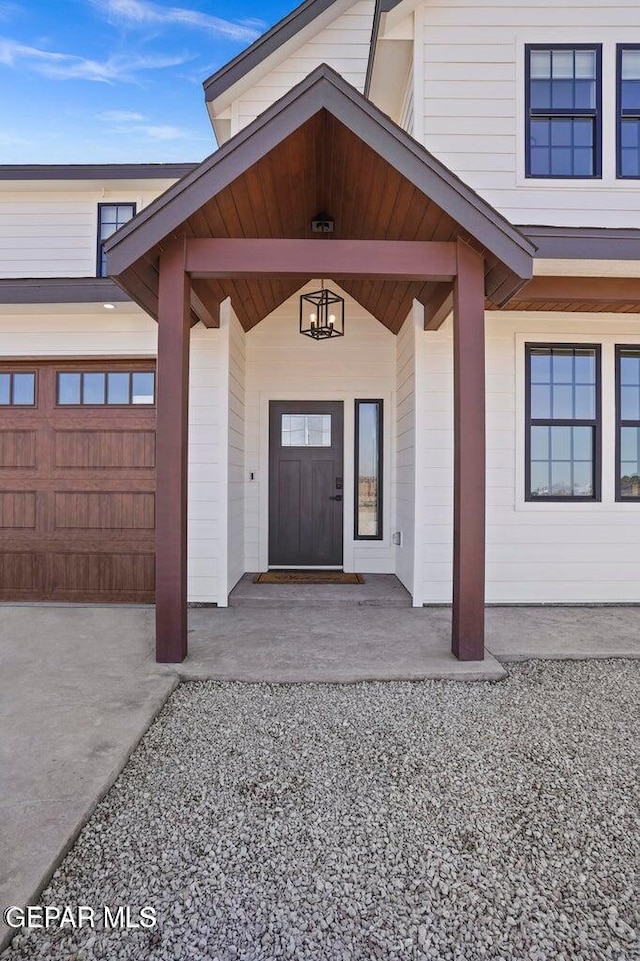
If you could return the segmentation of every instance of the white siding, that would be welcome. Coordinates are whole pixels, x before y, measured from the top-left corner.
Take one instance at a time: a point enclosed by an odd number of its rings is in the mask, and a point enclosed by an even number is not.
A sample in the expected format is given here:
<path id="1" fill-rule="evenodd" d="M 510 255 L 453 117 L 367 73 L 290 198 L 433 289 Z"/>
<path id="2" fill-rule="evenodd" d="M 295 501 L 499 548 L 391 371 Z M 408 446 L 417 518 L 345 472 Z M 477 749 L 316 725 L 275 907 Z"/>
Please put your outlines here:
<path id="1" fill-rule="evenodd" d="M 487 314 L 487 599 L 488 603 L 589 602 L 640 602 L 640 514 L 636 505 L 616 503 L 614 492 L 615 449 L 614 344 L 640 343 L 636 319 L 611 316 L 513 313 Z M 526 503 L 524 499 L 524 344 L 534 340 L 602 344 L 603 489 L 601 503 Z M 418 366 L 422 368 L 425 387 L 417 391 L 416 404 L 425 411 L 421 437 L 427 465 L 418 495 L 425 515 L 418 528 L 425 554 L 422 577 L 422 594 L 425 602 L 450 602 L 451 594 L 453 471 L 451 322 L 437 332 L 420 334 Z"/>
<path id="2" fill-rule="evenodd" d="M 247 482 L 245 502 L 245 524 L 246 566 L 249 571 L 266 569 L 268 555 L 268 406 L 270 400 L 303 400 L 322 399 L 343 401 L 345 421 L 344 520 L 344 561 L 346 570 L 376 573 L 395 572 L 395 558 L 390 539 L 393 519 L 391 513 L 395 484 L 391 471 L 392 432 L 396 378 L 395 337 L 352 299 L 346 298 L 346 337 L 326 343 L 318 343 L 298 333 L 298 296 L 288 301 L 247 335 L 246 402 L 246 442 L 245 473 L 254 473 L 254 480 Z M 392 481 L 384 486 L 384 540 L 377 542 L 355 541 L 353 537 L 353 498 L 354 402 L 356 398 L 383 398 L 385 411 L 384 476 Z M 319 289 L 320 281 L 313 281 L 307 289 Z"/>
<path id="3" fill-rule="evenodd" d="M 104 190 L 97 184 L 80 191 L 77 184 L 65 190 L 64 186 L 46 190 L 38 190 L 16 181 L 14 189 L 8 190 L 6 182 L 0 192 L 0 278 L 41 277 L 84 277 L 97 276 L 97 256 L 98 203 L 136 203 L 138 211 L 148 205 L 158 194 L 159 190 L 138 189 Z"/>
<path id="4" fill-rule="evenodd" d="M 189 443 L 189 488 L 188 595 L 190 601 L 226 603 L 226 509 L 227 446 L 224 431 L 227 421 L 228 343 L 225 330 L 207 330 L 198 324 L 191 333 Z M 0 314 L 0 358 L 37 357 L 155 357 L 157 349 L 157 324 L 136 308 L 124 305 L 109 313 L 93 306 L 71 305 L 64 313 L 60 307 L 45 313 L 46 308 L 3 308 Z"/>
<path id="5" fill-rule="evenodd" d="M 230 306 L 229 309 L 229 367 L 228 390 L 229 421 L 228 430 L 228 513 L 227 520 L 228 542 L 228 569 L 227 573 L 228 591 L 232 589 L 245 572 L 244 545 L 244 502 L 245 480 L 244 456 L 245 440 L 245 396 L 246 334 Z"/>
<path id="6" fill-rule="evenodd" d="M 407 319 L 397 337 L 396 356 L 395 455 L 395 529 L 402 534 L 402 545 L 395 547 L 397 576 L 412 595 L 414 590 L 415 563 L 416 475 L 416 458 L 415 443 L 416 429 L 415 390 L 416 326 L 413 311 Z"/>
<path id="7" fill-rule="evenodd" d="M 322 63 L 328 64 L 359 90 L 363 90 L 366 72 L 374 6 L 373 0 L 358 0 L 350 9 L 316 34 L 314 38 L 302 46 L 233 102 L 231 113 L 232 118 L 231 133 L 236 133 L 297 84 Z"/>
<path id="8" fill-rule="evenodd" d="M 615 180 L 615 44 L 637 37 L 640 29 L 640 7 L 637 3 L 605 2 L 598 0 L 528 0 L 523 4 L 509 0 L 428 0 L 417 16 L 416 57 L 423 49 L 423 90 L 416 90 L 416 102 L 423 97 L 424 145 L 515 224 L 637 227 L 640 202 L 638 183 Z M 535 43 L 603 43 L 603 180 L 527 180 L 524 176 L 524 44 Z M 416 119 L 416 132 L 422 124 Z"/>

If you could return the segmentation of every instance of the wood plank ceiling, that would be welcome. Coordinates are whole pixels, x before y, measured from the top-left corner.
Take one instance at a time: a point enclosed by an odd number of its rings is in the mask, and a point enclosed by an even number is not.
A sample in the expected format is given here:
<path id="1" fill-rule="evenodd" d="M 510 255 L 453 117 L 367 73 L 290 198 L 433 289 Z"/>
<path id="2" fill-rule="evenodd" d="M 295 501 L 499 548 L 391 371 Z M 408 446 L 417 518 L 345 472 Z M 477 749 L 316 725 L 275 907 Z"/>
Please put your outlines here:
<path id="1" fill-rule="evenodd" d="M 449 241 L 460 235 L 482 249 L 441 209 L 327 111 L 323 109 L 195 212 L 171 236 L 238 238 L 316 238 L 322 235 L 312 233 L 311 220 L 321 211 L 335 219 L 335 233 L 325 236 L 327 244 L 336 239 Z M 429 300 L 438 283 L 375 281 L 347 273 L 324 279 L 335 282 L 391 331 L 397 333 L 409 312 L 414 298 Z M 292 279 L 212 279 L 205 281 L 212 297 L 220 301 L 230 295 L 234 309 L 245 330 L 249 330 L 309 281 L 312 277 Z M 127 272 L 127 288 L 137 288 L 153 308 L 156 304 L 159 245 Z M 492 254 L 487 256 L 487 274 L 499 278 L 508 272 Z"/>

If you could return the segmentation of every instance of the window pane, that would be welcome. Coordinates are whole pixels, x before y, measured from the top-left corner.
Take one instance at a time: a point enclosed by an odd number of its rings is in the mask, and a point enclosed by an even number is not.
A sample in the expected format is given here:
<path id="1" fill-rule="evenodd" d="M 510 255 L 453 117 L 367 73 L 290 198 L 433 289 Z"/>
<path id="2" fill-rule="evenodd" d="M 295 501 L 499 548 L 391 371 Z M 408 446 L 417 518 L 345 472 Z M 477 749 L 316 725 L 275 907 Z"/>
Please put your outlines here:
<path id="1" fill-rule="evenodd" d="M 553 382 L 557 384 L 561 383 L 566 384 L 573 382 L 574 374 L 574 362 L 573 351 L 553 350 L 552 361 Z"/>
<path id="2" fill-rule="evenodd" d="M 532 50 L 530 53 L 530 74 L 531 78 L 542 79 L 549 79 L 551 76 L 551 54 L 549 50 Z"/>
<path id="3" fill-rule="evenodd" d="M 552 53 L 552 75 L 554 79 L 559 78 L 573 78 L 574 74 L 574 54 L 573 50 L 554 50 Z"/>
<path id="4" fill-rule="evenodd" d="M 577 419 L 587 420 L 591 420 L 595 419 L 595 388 L 591 386 L 583 386 L 577 385 L 575 388 L 575 407 L 573 416 Z"/>
<path id="5" fill-rule="evenodd" d="M 281 444 L 285 447 L 331 447 L 331 415 L 283 414 L 281 422 Z"/>
<path id="6" fill-rule="evenodd" d="M 595 356 L 593 351 L 586 351 L 576 350 L 574 359 L 575 371 L 575 382 L 578 384 L 595 384 Z"/>
<path id="7" fill-rule="evenodd" d="M 532 383 L 550 383 L 551 379 L 551 354 L 549 350 L 540 351 L 532 350 L 530 355 L 531 371 L 531 379 Z"/>
<path id="8" fill-rule="evenodd" d="M 640 388 L 633 386 L 622 386 L 620 390 L 621 409 L 620 416 L 622 420 L 640 420 Z"/>
<path id="9" fill-rule="evenodd" d="M 376 402 L 359 402 L 356 407 L 358 420 L 357 477 L 357 502 L 356 537 L 376 537 L 381 536 L 379 525 L 380 487 L 379 467 L 380 415 L 380 404 Z"/>
<path id="10" fill-rule="evenodd" d="M 544 462 L 532 462 L 531 467 L 531 496 L 548 496 L 550 492 L 549 489 L 550 484 L 549 471 L 549 464 L 547 460 Z"/>
<path id="11" fill-rule="evenodd" d="M 572 479 L 572 466 L 570 462 L 551 462 L 551 475 L 550 494 L 554 496 L 572 496 L 573 492 Z"/>
<path id="12" fill-rule="evenodd" d="M 107 404 L 129 404 L 129 381 L 130 375 L 126 372 L 110 372 L 107 376 Z"/>
<path id="13" fill-rule="evenodd" d="M 573 416 L 573 388 L 568 385 L 553 386 L 552 403 L 552 417 L 555 419 L 571 419 Z"/>
<path id="14" fill-rule="evenodd" d="M 572 428 L 573 440 L 573 455 L 576 460 L 586 460 L 591 461 L 593 458 L 593 427 L 576 427 Z"/>
<path id="15" fill-rule="evenodd" d="M 551 123 L 551 144 L 554 146 L 571 146 L 573 137 L 573 122 L 569 117 L 568 119 L 554 120 Z"/>
<path id="16" fill-rule="evenodd" d="M 105 373 L 83 373 L 83 404 L 89 405 L 100 404 L 104 404 L 105 400 Z"/>
<path id="17" fill-rule="evenodd" d="M 640 465 L 639 458 L 640 428 L 634 427 L 622 427 L 620 434 L 621 455 L 620 474 L 620 493 L 622 497 L 640 497 Z"/>
<path id="18" fill-rule="evenodd" d="M 574 99 L 571 105 L 577 109 L 584 110 L 594 110 L 596 106 L 596 86 L 595 81 L 590 81 L 580 80 L 575 82 L 574 87 Z"/>
<path id="19" fill-rule="evenodd" d="M 595 51 L 591 50 L 575 50 L 575 77 L 581 79 L 595 79 L 596 75 L 596 58 Z"/>
<path id="20" fill-rule="evenodd" d="M 571 148 L 552 148 L 551 153 L 551 174 L 557 176 L 570 176 L 573 172 L 573 156 Z"/>
<path id="21" fill-rule="evenodd" d="M 15 373 L 13 376 L 13 404 L 18 405 L 33 405 L 35 401 L 35 373 Z"/>
<path id="22" fill-rule="evenodd" d="M 623 110 L 636 111 L 640 108 L 640 80 L 628 80 L 621 83 L 621 106 Z"/>
<path id="23" fill-rule="evenodd" d="M 574 107 L 574 82 L 571 80 L 554 80 L 552 86 L 551 106 L 555 109 L 569 109 Z"/>
<path id="24" fill-rule="evenodd" d="M 530 172 L 534 175 L 549 175 L 551 168 L 551 164 L 550 151 L 548 147 L 532 147 L 530 153 Z"/>
<path id="25" fill-rule="evenodd" d="M 542 419 L 551 417 L 551 391 L 549 387 L 541 385 L 532 385 L 531 392 L 531 416 L 535 419 Z"/>
<path id="26" fill-rule="evenodd" d="M 576 147 L 593 147 L 593 120 L 576 120 L 573 120 L 573 142 Z"/>
<path id="27" fill-rule="evenodd" d="M 546 426 L 532 426 L 531 431 L 531 457 L 532 461 L 549 460 L 549 436 L 550 428 Z"/>
<path id="28" fill-rule="evenodd" d="M 551 95 L 552 85 L 550 81 L 532 80 L 530 88 L 530 104 L 533 109 L 547 109 L 551 107 Z"/>
<path id="29" fill-rule="evenodd" d="M 620 358 L 620 381 L 622 385 L 640 385 L 640 355 L 622 354 Z"/>
<path id="30" fill-rule="evenodd" d="M 154 372 L 134 372 L 132 375 L 132 404 L 153 404 L 155 401 L 155 376 Z"/>
<path id="31" fill-rule="evenodd" d="M 573 154 L 573 175 L 579 177 L 591 177 L 594 172 L 594 168 L 593 164 L 594 156 L 592 148 L 575 148 Z"/>
<path id="32" fill-rule="evenodd" d="M 78 373 L 70 373 L 62 372 L 58 374 L 58 404 L 80 404 L 80 387 L 81 375 Z"/>
<path id="33" fill-rule="evenodd" d="M 551 438 L 551 460 L 570 460 L 572 457 L 572 427 L 549 427 Z"/>
<path id="34" fill-rule="evenodd" d="M 546 120 L 533 120 L 530 125 L 530 141 L 532 147 L 547 147 L 550 142 L 550 121 Z"/>
<path id="35" fill-rule="evenodd" d="M 575 462 L 573 468 L 573 495 L 577 497 L 593 496 L 593 467 L 591 462 Z"/>
<path id="36" fill-rule="evenodd" d="M 622 51 L 622 63 L 621 76 L 623 80 L 640 80 L 640 49 L 628 49 Z"/>
<path id="37" fill-rule="evenodd" d="M 10 402 L 10 391 L 11 375 L 8 373 L 0 373 L 0 405 L 8 405 Z"/>

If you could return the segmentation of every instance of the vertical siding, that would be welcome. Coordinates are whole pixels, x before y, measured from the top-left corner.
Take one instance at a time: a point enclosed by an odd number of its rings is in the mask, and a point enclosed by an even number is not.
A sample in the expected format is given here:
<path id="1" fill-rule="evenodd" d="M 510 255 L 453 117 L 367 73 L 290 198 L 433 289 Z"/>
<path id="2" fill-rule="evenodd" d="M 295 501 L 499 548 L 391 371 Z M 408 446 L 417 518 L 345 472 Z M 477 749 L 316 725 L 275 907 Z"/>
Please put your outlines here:
<path id="1" fill-rule="evenodd" d="M 16 182 L 13 190 L 0 189 L 0 278 L 39 277 L 87 277 L 96 275 L 97 263 L 97 222 L 98 203 L 136 203 L 138 211 L 148 205 L 160 192 L 142 189 L 102 190 L 98 184 L 88 190 L 68 189 L 37 190 Z"/>
<path id="2" fill-rule="evenodd" d="M 426 147 L 514 223 L 584 226 L 637 226 L 639 203 L 637 184 L 615 180 L 615 44 L 636 37 L 640 24 L 638 4 L 597 0 L 527 0 L 521 3 L 492 0 L 429 0 L 416 18 L 418 46 L 424 50 L 422 88 L 415 91 L 423 104 L 424 142 Z M 536 43 L 602 43 L 603 49 L 603 180 L 527 180 L 524 176 L 524 45 Z"/>
<path id="3" fill-rule="evenodd" d="M 245 572 L 244 529 L 245 452 L 245 368 L 246 362 L 245 333 L 233 311 L 229 305 L 229 367 L 228 390 L 229 421 L 228 430 L 228 508 L 227 521 L 228 543 L 227 552 L 228 560 L 227 580 L 229 592 Z"/>
<path id="4" fill-rule="evenodd" d="M 322 63 L 328 64 L 359 90 L 363 90 L 367 64 L 374 6 L 373 0 L 358 0 L 349 10 L 337 18 L 284 60 L 281 64 L 262 78 L 249 90 L 239 96 L 232 106 L 232 134 L 243 128 Z"/>
<path id="5" fill-rule="evenodd" d="M 396 564 L 396 575 L 412 595 L 414 591 L 415 520 L 416 469 L 415 445 L 416 425 L 415 398 L 415 370 L 416 328 L 412 312 L 398 334 L 396 351 L 395 456 L 395 530 L 402 533 L 402 546 L 395 546 Z"/>
<path id="6" fill-rule="evenodd" d="M 640 602 L 640 511 L 637 505 L 616 503 L 614 492 L 615 447 L 614 344 L 640 343 L 636 321 L 612 316 L 513 313 L 487 314 L 487 599 L 489 603 Z M 524 499 L 524 343 L 532 340 L 602 344 L 603 456 L 603 499 L 601 503 L 526 503 Z M 428 466 L 418 493 L 425 519 L 418 527 L 425 554 L 422 569 L 422 589 L 425 602 L 450 602 L 451 594 L 453 447 L 452 418 L 452 357 L 451 326 L 449 322 L 440 332 L 421 333 L 417 364 L 423 371 L 425 388 L 417 391 L 417 403 L 425 412 L 421 441 Z"/>
<path id="7" fill-rule="evenodd" d="M 246 568 L 250 571 L 264 569 L 268 555 L 267 529 L 268 488 L 268 400 L 322 399 L 343 401 L 345 418 L 345 464 L 344 477 L 345 569 L 367 572 L 395 572 L 395 558 L 390 539 L 393 523 L 391 508 L 395 491 L 395 479 L 391 473 L 395 390 L 396 384 L 395 337 L 353 300 L 346 297 L 346 333 L 344 338 L 327 343 L 316 343 L 298 333 L 298 299 L 296 295 L 246 335 L 246 474 L 253 472 L 255 480 L 247 482 L 245 505 Z M 385 408 L 384 465 L 385 488 L 384 499 L 384 540 L 379 542 L 354 541 L 353 534 L 354 449 L 354 402 L 355 398 L 383 398 Z M 319 280 L 308 285 L 309 290 L 319 288 Z"/>

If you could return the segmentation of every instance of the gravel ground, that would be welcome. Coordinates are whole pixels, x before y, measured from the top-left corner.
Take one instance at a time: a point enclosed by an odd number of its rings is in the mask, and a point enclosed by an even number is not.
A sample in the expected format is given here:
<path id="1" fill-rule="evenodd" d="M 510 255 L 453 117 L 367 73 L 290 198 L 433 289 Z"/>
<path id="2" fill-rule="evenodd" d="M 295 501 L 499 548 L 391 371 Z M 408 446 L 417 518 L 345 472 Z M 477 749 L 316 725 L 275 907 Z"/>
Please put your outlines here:
<path id="1" fill-rule="evenodd" d="M 531 662 L 510 666 L 509 678 L 497 684 L 444 682 L 281 686 L 205 682 L 185 684 L 173 695 L 43 895 L 43 904 L 153 905 L 159 922 L 154 931 L 52 930 L 17 936 L 6 960 L 216 959 L 230 961 L 282 958 L 356 961 L 374 959 L 555 961 L 640 958 L 638 887 L 638 699 L 640 663 L 631 661 Z"/>

